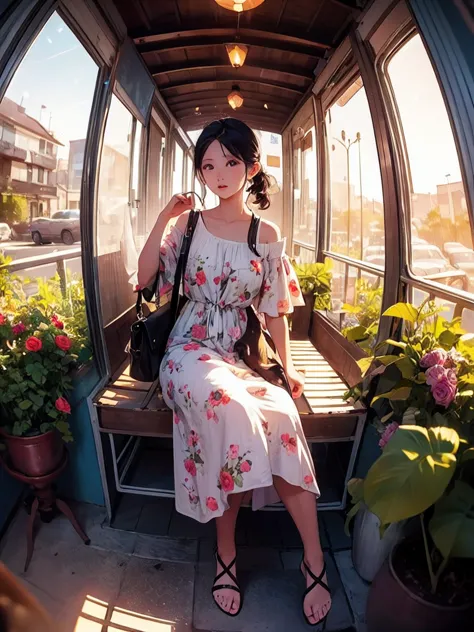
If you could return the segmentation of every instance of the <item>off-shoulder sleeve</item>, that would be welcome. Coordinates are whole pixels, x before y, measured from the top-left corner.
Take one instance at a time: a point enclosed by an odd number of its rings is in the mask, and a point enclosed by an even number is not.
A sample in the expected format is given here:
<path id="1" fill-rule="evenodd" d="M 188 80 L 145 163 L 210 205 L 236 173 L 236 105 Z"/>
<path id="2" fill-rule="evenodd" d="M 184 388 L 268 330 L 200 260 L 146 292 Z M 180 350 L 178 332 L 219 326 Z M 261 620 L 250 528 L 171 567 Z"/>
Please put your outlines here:
<path id="1" fill-rule="evenodd" d="M 263 275 L 261 291 L 255 305 L 257 312 L 264 313 L 274 317 L 292 313 L 295 307 L 305 305 L 297 276 L 285 251 L 286 238 L 282 240 L 269 244 L 269 250 L 263 261 Z"/>
<path id="2" fill-rule="evenodd" d="M 160 297 L 172 290 L 174 284 L 176 268 L 182 241 L 183 235 L 182 231 L 173 224 L 166 236 L 162 240 L 160 251 L 160 257 L 158 283 L 156 295 Z"/>

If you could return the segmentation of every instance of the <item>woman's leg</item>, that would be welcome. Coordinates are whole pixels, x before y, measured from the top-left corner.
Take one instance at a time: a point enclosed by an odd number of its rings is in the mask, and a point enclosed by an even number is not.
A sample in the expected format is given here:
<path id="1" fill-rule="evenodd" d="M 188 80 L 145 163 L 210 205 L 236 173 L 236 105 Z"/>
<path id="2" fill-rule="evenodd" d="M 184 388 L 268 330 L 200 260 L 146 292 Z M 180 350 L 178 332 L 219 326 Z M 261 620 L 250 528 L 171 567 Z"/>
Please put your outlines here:
<path id="1" fill-rule="evenodd" d="M 279 476 L 273 476 L 276 491 L 293 519 L 303 541 L 305 562 L 314 574 L 318 577 L 323 567 L 324 559 L 320 542 L 316 506 L 316 499 L 314 494 L 297 486 L 292 485 Z M 330 595 L 322 586 L 318 585 L 307 596 L 304 603 L 304 610 L 311 623 L 315 623 L 325 616 L 331 605 Z M 313 581 L 308 575 L 307 580 L 308 587 Z M 327 583 L 326 575 L 321 579 Z"/>
<path id="2" fill-rule="evenodd" d="M 219 555 L 224 563 L 228 566 L 234 558 L 236 554 L 235 539 L 235 527 L 238 514 L 243 497 L 246 492 L 231 494 L 228 496 L 229 508 L 222 516 L 216 519 L 217 547 Z M 233 613 L 238 611 L 240 604 L 240 597 L 238 592 L 230 589 L 223 589 L 214 591 L 214 598 L 224 610 Z M 217 583 L 235 585 L 235 582 L 226 574 L 219 579 Z M 217 574 L 221 573 L 223 569 L 219 563 L 217 563 Z M 234 566 L 229 569 L 236 576 L 236 567 Z"/>

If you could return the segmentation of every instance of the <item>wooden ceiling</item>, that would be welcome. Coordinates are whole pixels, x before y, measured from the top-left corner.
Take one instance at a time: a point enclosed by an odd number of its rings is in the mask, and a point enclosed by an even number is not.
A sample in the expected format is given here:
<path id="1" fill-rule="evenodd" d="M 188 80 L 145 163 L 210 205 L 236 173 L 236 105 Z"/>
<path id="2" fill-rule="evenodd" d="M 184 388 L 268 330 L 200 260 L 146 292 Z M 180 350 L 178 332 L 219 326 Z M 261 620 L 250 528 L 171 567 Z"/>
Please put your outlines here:
<path id="1" fill-rule="evenodd" d="M 307 94 L 329 55 L 345 36 L 354 18 L 358 15 L 365 0 L 267 0 L 254 9 L 239 14 L 222 8 L 213 0 L 114 0 L 127 26 L 129 35 L 134 41 L 167 104 L 185 130 L 198 129 L 214 119 L 224 116 L 236 116 L 256 128 L 280 133 L 292 114 Z M 247 58 L 242 68 L 232 68 L 224 45 L 233 41 L 249 46 Z M 227 96 L 235 83 L 239 85 L 244 101 L 242 107 L 235 111 L 227 104 Z"/>

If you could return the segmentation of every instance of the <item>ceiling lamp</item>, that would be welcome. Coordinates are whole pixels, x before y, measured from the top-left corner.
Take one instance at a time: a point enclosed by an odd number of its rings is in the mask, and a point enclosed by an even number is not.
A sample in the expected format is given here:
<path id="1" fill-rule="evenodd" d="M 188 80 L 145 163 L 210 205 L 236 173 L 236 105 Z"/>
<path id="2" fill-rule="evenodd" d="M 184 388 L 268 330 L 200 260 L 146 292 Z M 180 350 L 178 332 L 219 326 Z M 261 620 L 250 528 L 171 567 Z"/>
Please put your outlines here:
<path id="1" fill-rule="evenodd" d="M 215 0 L 218 5 L 228 10 L 234 11 L 238 13 L 244 12 L 255 8 L 264 2 L 264 0 Z"/>
<path id="2" fill-rule="evenodd" d="M 226 44 L 226 48 L 229 58 L 231 65 L 235 68 L 239 68 L 243 66 L 248 52 L 248 47 L 242 44 Z"/>
<path id="3" fill-rule="evenodd" d="M 228 95 L 227 99 L 229 104 L 234 110 L 242 106 L 244 100 L 241 94 L 240 89 L 238 85 L 232 85 L 232 92 Z"/>

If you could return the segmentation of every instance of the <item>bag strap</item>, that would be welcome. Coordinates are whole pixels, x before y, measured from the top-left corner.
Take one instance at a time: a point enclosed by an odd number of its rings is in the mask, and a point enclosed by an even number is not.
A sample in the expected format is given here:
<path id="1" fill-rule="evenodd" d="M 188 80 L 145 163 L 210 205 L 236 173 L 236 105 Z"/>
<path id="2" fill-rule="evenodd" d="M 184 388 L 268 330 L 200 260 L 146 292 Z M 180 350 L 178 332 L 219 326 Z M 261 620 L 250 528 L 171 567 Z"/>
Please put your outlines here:
<path id="1" fill-rule="evenodd" d="M 175 313 L 176 311 L 179 294 L 179 287 L 182 276 L 184 281 L 184 276 L 189 250 L 190 243 L 196 227 L 200 212 L 192 210 L 191 209 L 182 242 L 176 270 L 172 298 L 174 297 L 176 291 L 176 300 Z M 137 294 L 136 309 L 137 318 L 144 319 L 142 308 L 143 298 L 143 291 L 140 287 Z M 158 285 L 160 271 L 158 269 L 151 291 L 151 296 L 155 295 Z M 172 307 L 173 305 L 173 298 L 172 299 Z"/>
<path id="2" fill-rule="evenodd" d="M 247 241 L 249 248 L 253 252 L 258 256 L 260 256 L 256 248 L 257 242 L 258 231 L 261 219 L 258 215 L 257 217 L 252 211 L 252 217 L 248 232 Z"/>

